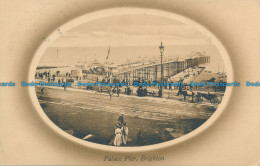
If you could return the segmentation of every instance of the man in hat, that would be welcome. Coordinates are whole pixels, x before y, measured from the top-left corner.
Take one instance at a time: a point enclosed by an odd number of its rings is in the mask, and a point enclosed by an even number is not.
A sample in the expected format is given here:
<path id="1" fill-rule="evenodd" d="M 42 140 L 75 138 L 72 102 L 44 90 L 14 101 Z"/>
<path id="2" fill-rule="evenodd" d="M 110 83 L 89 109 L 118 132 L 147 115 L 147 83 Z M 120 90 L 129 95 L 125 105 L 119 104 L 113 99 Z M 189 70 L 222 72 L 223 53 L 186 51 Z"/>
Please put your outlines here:
<path id="1" fill-rule="evenodd" d="M 123 125 L 124 121 L 124 116 L 125 115 L 121 114 L 118 119 L 119 124 L 122 125 Z"/>

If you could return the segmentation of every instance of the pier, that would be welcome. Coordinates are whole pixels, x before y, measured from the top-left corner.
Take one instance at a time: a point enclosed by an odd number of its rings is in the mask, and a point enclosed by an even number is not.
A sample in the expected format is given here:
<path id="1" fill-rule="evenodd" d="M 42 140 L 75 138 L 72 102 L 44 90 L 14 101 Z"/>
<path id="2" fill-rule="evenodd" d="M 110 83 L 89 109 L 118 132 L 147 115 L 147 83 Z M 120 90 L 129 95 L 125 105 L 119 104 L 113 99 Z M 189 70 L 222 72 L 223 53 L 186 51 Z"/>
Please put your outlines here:
<path id="1" fill-rule="evenodd" d="M 169 61 L 163 62 L 163 64 L 158 63 L 150 64 L 141 64 L 137 66 L 131 66 L 126 68 L 118 69 L 118 73 L 115 77 L 119 79 L 121 81 L 123 81 L 127 83 L 133 83 L 133 81 L 146 82 L 152 82 L 154 81 L 159 82 L 162 80 L 167 81 L 167 79 L 189 68 L 196 67 L 202 64 L 206 63 L 210 63 L 210 56 L 202 56 L 200 57 L 187 59 L 180 61 L 179 60 L 175 61 Z M 163 78 L 161 78 L 161 70 L 163 70 Z"/>

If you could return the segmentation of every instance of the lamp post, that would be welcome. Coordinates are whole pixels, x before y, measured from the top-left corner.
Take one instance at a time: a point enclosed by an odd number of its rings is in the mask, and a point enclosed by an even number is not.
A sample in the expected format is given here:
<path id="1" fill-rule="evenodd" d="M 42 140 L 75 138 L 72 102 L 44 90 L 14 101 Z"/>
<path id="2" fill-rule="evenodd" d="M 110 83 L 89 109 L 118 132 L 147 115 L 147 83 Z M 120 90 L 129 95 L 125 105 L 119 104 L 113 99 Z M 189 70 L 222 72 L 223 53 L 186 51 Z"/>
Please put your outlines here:
<path id="1" fill-rule="evenodd" d="M 163 55 L 164 47 L 161 41 L 161 46 L 160 44 L 159 48 L 161 55 L 161 83 L 163 83 L 163 66 L 162 61 Z M 162 86 L 160 86 L 159 97 L 162 97 L 162 90 L 163 90 Z"/>

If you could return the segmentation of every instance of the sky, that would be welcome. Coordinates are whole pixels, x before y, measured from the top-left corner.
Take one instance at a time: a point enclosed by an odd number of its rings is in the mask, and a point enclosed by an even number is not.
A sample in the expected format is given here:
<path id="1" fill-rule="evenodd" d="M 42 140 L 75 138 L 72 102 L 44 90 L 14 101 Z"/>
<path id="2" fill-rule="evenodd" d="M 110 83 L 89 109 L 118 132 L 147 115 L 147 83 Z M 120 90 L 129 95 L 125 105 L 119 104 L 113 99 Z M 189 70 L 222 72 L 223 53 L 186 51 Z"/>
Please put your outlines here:
<path id="1" fill-rule="evenodd" d="M 208 55 L 213 56 L 213 60 L 217 63 L 222 64 L 222 60 L 219 55 L 218 51 L 209 38 L 192 27 L 179 21 L 159 16 L 155 16 L 143 14 L 131 14 L 126 15 L 110 16 L 81 24 L 66 32 L 58 39 L 46 50 L 41 59 L 39 65 L 55 65 L 59 66 L 66 65 L 74 65 L 79 59 L 81 60 L 85 59 L 89 62 L 95 59 L 103 63 L 108 53 L 108 49 L 110 46 L 110 56 L 114 63 L 123 63 L 129 60 L 133 61 L 139 57 L 146 57 L 151 58 L 159 56 L 159 46 L 162 41 L 165 48 L 164 55 L 168 57 L 187 57 L 191 51 L 206 51 Z"/>
<path id="2" fill-rule="evenodd" d="M 171 45 L 208 44 L 208 40 L 206 36 L 203 35 L 197 31 L 193 28 L 178 21 L 173 20 L 168 18 L 156 16 L 142 15 L 122 15 L 120 16 L 113 16 L 107 17 L 86 23 L 74 28 L 68 32 L 54 43 L 53 47 L 79 47 L 110 46 L 149 46 L 158 45 L 162 39 L 166 45 Z"/>

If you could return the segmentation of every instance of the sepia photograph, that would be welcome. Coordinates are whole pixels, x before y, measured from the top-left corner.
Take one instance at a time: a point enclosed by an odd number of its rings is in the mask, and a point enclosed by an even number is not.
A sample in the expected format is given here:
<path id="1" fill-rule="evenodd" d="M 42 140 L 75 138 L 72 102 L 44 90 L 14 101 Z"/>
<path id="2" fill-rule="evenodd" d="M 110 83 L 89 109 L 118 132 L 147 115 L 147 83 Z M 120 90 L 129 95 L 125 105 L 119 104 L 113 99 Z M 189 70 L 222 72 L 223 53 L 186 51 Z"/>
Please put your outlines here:
<path id="1" fill-rule="evenodd" d="M 130 165 L 161 166 L 260 166 L 260 101 L 260 79 L 258 71 L 260 71 L 260 0 L 112 0 L 0 0 L 0 165 L 49 165 L 126 166 Z"/>
<path id="2" fill-rule="evenodd" d="M 104 17 L 78 25 L 66 32 L 59 29 L 60 37 L 50 45 L 42 55 L 35 72 L 35 82 L 40 85 L 34 88 L 41 108 L 52 122 L 67 133 L 84 141 L 111 146 L 125 146 L 129 147 L 151 145 L 173 140 L 189 133 L 198 128 L 215 113 L 225 94 L 226 86 L 214 86 L 214 84 L 223 84 L 227 82 L 227 77 L 224 63 L 219 51 L 210 37 L 202 33 L 192 26 L 180 20 L 159 16 L 151 15 L 145 14 L 127 14 Z"/>

